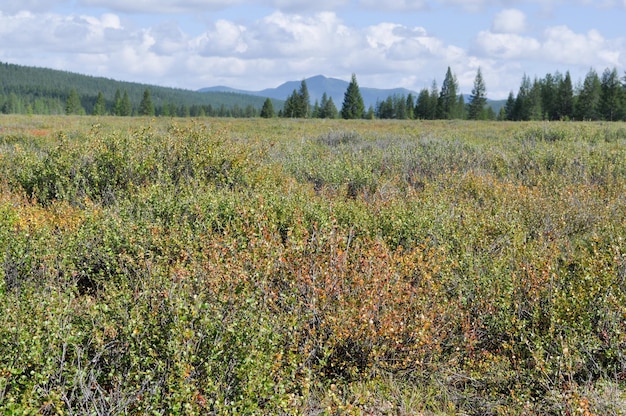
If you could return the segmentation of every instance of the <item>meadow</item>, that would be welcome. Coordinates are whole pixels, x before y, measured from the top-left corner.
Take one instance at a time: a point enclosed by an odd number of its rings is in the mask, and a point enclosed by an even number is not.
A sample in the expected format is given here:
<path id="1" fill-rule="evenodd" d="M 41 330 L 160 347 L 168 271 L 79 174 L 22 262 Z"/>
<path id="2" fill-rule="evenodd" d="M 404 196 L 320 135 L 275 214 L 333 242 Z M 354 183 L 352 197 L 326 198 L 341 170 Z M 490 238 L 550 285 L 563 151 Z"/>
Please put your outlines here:
<path id="1" fill-rule="evenodd" d="M 193 414 L 358 415 L 514 415 L 519 414 L 626 415 L 626 124 L 619 123 L 241 119 L 196 119 L 88 117 L 3 116 L 0 120 L 0 414 L 86 415 Z"/>

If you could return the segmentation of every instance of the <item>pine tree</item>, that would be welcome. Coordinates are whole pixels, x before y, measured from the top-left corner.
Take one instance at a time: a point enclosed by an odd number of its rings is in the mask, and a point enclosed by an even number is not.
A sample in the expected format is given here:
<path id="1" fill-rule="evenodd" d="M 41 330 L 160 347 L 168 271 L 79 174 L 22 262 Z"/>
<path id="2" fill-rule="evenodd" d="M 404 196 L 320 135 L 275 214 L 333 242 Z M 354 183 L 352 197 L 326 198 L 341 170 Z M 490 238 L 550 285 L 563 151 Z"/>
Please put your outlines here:
<path id="1" fill-rule="evenodd" d="M 565 76 L 560 83 L 558 87 L 557 95 L 556 99 L 557 119 L 562 120 L 569 119 L 573 118 L 574 112 L 574 96 L 572 83 L 571 78 L 569 71 L 567 71 Z"/>
<path id="2" fill-rule="evenodd" d="M 418 95 L 414 111 L 414 115 L 415 119 L 423 119 L 421 120 L 429 119 L 431 113 L 430 108 L 431 102 L 429 90 L 425 88 L 423 88 Z"/>
<path id="3" fill-rule="evenodd" d="M 437 118 L 438 105 L 439 97 L 438 99 L 439 93 L 439 91 L 436 80 L 433 80 L 431 87 L 430 96 L 430 103 L 429 107 L 430 111 L 429 119 L 433 120 Z"/>
<path id="4" fill-rule="evenodd" d="M 106 115 L 106 102 L 103 94 L 100 90 L 99 92 L 93 109 L 93 115 L 100 116 Z"/>
<path id="5" fill-rule="evenodd" d="M 601 91 L 601 83 L 597 73 L 594 69 L 590 69 L 585 78 L 582 87 L 579 92 L 575 107 L 575 111 L 574 115 L 577 120 L 600 120 L 599 107 Z"/>
<path id="6" fill-rule="evenodd" d="M 530 79 L 526 74 L 524 74 L 522 80 L 515 102 L 514 117 L 513 119 L 517 121 L 525 121 L 530 120 L 531 116 L 531 91 L 532 87 Z"/>
<path id="7" fill-rule="evenodd" d="M 415 110 L 415 102 L 412 93 L 409 93 L 407 97 L 406 104 L 406 108 L 407 118 L 412 119 L 414 118 Z"/>
<path id="8" fill-rule="evenodd" d="M 324 91 L 322 98 L 319 111 L 318 118 L 327 118 L 334 119 L 338 117 L 338 111 L 331 96 L 330 99 Z"/>
<path id="9" fill-rule="evenodd" d="M 609 121 L 619 120 L 622 115 L 622 97 L 623 93 L 616 67 L 611 70 L 607 68 L 603 73 L 601 80 L 600 111 L 601 116 L 604 120 Z"/>
<path id="10" fill-rule="evenodd" d="M 516 100 L 512 91 L 511 91 L 508 96 L 507 100 L 504 107 L 503 106 L 504 114 L 504 119 L 509 121 L 516 120 L 517 115 L 516 112 Z"/>
<path id="11" fill-rule="evenodd" d="M 310 97 L 307 85 L 305 80 L 302 80 L 298 93 L 299 101 L 299 113 L 301 118 L 305 118 L 309 117 L 310 113 Z"/>
<path id="12" fill-rule="evenodd" d="M 298 92 L 294 89 L 291 95 L 288 96 L 285 102 L 283 112 L 283 116 L 289 118 L 296 118 L 300 117 L 300 107 L 299 103 L 300 101 L 299 97 Z"/>
<path id="13" fill-rule="evenodd" d="M 267 98 L 264 103 L 261 110 L 260 117 L 265 118 L 270 118 L 274 117 L 274 110 L 272 100 L 269 98 Z"/>
<path id="14" fill-rule="evenodd" d="M 155 113 L 154 106 L 151 99 L 150 92 L 147 88 L 144 91 L 143 97 L 139 107 L 139 115 L 142 116 L 154 116 Z"/>
<path id="15" fill-rule="evenodd" d="M 351 82 L 350 82 L 344 95 L 344 99 L 341 111 L 341 114 L 344 119 L 358 119 L 363 118 L 365 107 L 356 78 L 356 74 L 352 74 Z"/>
<path id="16" fill-rule="evenodd" d="M 474 84 L 470 98 L 470 101 L 468 105 L 468 118 L 472 120 L 485 119 L 485 113 L 484 109 L 487 102 L 486 93 L 486 88 L 485 84 L 480 67 L 479 66 L 474 82 Z"/>
<path id="17" fill-rule="evenodd" d="M 451 119 L 457 116 L 456 111 L 458 103 L 457 99 L 458 83 L 449 66 L 448 67 L 439 96 L 438 103 L 438 117 L 442 119 Z"/>
<path id="18" fill-rule="evenodd" d="M 81 104 L 80 98 L 75 88 L 71 89 L 71 90 L 66 102 L 65 111 L 67 115 L 80 114 L 84 114 L 85 111 Z"/>
<path id="19" fill-rule="evenodd" d="M 130 101 L 129 96 L 127 91 L 124 91 L 124 93 L 122 99 L 122 116 L 131 116 L 132 114 L 132 105 Z"/>

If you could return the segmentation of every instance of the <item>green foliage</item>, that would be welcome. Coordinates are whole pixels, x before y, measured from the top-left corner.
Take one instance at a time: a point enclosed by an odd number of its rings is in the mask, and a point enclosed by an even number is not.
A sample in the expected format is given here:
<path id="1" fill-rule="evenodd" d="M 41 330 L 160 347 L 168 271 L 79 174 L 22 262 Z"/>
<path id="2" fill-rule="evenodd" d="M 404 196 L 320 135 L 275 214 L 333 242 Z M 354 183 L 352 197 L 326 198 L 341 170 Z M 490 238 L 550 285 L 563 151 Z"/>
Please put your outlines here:
<path id="1" fill-rule="evenodd" d="M 150 92 L 147 88 L 144 92 L 142 100 L 139 107 L 139 115 L 144 116 L 154 116 L 155 113 L 154 108 L 150 94 Z"/>
<path id="2" fill-rule="evenodd" d="M 115 115 L 129 115 L 137 111 L 147 87 L 151 90 L 151 98 L 157 114 L 162 114 L 164 106 L 174 103 L 177 108 L 183 107 L 194 108 L 190 115 L 199 116 L 201 108 L 207 115 L 220 116 L 251 117 L 257 115 L 264 101 L 263 97 L 221 92 L 201 92 L 155 86 L 149 86 L 145 84 L 117 81 L 106 78 L 83 75 L 62 71 L 3 63 L 0 63 L 0 78 L 2 82 L 2 90 L 0 90 L 0 112 L 7 114 L 26 114 L 29 104 L 34 114 L 65 114 L 68 92 L 74 88 L 86 113 L 93 115 L 100 91 L 108 102 L 110 108 L 116 108 L 111 113 Z M 127 93 L 128 97 L 123 110 L 116 107 L 118 90 Z M 184 114 L 169 114 L 182 116 Z M 123 98 L 120 92 L 119 99 Z M 170 112 L 168 108 L 165 112 Z"/>
<path id="3" fill-rule="evenodd" d="M 76 90 L 72 89 L 69 94 L 66 103 L 65 111 L 67 115 L 76 115 L 85 114 L 85 111 L 81 104 L 80 99 Z"/>
<path id="4" fill-rule="evenodd" d="M 261 110 L 260 116 L 263 118 L 271 118 L 275 116 L 274 109 L 271 99 L 267 98 L 265 101 Z"/>
<path id="5" fill-rule="evenodd" d="M 347 119 L 358 119 L 363 118 L 365 109 L 363 99 L 361 95 L 355 74 L 352 74 L 352 78 L 344 95 L 344 99 L 341 111 L 342 118 Z"/>
<path id="6" fill-rule="evenodd" d="M 484 79 L 483 79 L 480 67 L 477 72 L 473 87 L 472 92 L 468 106 L 468 118 L 471 120 L 477 120 L 485 118 L 485 106 L 487 101 L 486 94 L 486 87 Z"/>
<path id="7" fill-rule="evenodd" d="M 0 414 L 624 414 L 626 267 L 626 127 L 621 123 L 529 123 L 368 121 L 352 122 L 277 119 L 213 120 L 209 123 L 141 119 L 110 117 L 7 117 L 0 143 Z"/>
<path id="8" fill-rule="evenodd" d="M 107 114 L 106 102 L 104 96 L 101 91 L 100 93 L 99 91 L 94 108 L 92 114 L 96 116 L 102 116 Z"/>
<path id="9" fill-rule="evenodd" d="M 283 113 L 283 117 L 294 118 L 307 118 L 310 114 L 310 98 L 305 80 L 303 80 L 298 91 L 294 90 L 285 102 Z"/>

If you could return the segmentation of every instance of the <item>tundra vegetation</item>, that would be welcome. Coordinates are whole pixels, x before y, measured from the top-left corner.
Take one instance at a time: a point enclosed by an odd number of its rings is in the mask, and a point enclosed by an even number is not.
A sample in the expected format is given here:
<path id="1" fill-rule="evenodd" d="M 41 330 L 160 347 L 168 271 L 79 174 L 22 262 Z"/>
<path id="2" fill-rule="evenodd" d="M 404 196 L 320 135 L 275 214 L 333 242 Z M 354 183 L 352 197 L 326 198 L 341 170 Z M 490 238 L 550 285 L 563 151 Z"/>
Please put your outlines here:
<path id="1" fill-rule="evenodd" d="M 355 120 L 105 118 L 70 116 L 3 116 L 0 134 L 0 413 L 53 415 L 180 414 L 392 414 L 549 414 L 614 415 L 626 413 L 626 124 L 619 123 Z"/>

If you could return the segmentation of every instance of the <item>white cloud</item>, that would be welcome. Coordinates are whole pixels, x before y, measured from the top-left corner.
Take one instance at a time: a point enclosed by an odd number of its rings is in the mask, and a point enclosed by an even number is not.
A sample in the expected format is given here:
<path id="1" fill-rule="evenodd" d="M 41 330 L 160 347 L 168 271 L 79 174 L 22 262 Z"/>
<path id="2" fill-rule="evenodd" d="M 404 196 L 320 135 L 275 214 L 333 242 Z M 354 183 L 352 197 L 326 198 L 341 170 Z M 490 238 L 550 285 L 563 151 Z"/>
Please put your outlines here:
<path id="1" fill-rule="evenodd" d="M 537 52 L 541 49 L 541 45 L 539 41 L 533 38 L 512 33 L 495 33 L 488 31 L 480 31 L 476 38 L 476 44 L 480 53 L 490 58 L 508 60 L 515 59 L 532 58 L 536 56 Z"/>
<path id="2" fill-rule="evenodd" d="M 104 8 L 120 12 L 150 13 L 154 14 L 159 13 L 177 13 L 220 10 L 246 2 L 242 0 L 129 0 L 78 0 L 78 3 L 84 6 L 92 6 Z"/>
<path id="3" fill-rule="evenodd" d="M 616 66 L 620 64 L 620 49 L 603 38 L 597 30 L 591 30 L 584 34 L 574 32 L 566 26 L 551 27 L 546 29 L 544 35 L 545 39 L 542 48 L 545 59 L 564 64 L 573 65 L 589 65 L 590 62 L 596 65 Z M 624 50 L 623 44 L 621 50 Z"/>
<path id="4" fill-rule="evenodd" d="M 492 31 L 495 33 L 521 33 L 525 31 L 526 27 L 526 15 L 522 11 L 515 9 L 507 9 L 498 13 L 494 19 L 492 26 Z"/>

